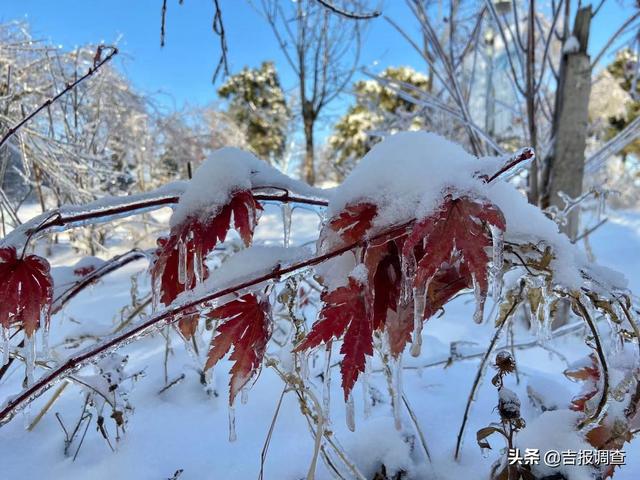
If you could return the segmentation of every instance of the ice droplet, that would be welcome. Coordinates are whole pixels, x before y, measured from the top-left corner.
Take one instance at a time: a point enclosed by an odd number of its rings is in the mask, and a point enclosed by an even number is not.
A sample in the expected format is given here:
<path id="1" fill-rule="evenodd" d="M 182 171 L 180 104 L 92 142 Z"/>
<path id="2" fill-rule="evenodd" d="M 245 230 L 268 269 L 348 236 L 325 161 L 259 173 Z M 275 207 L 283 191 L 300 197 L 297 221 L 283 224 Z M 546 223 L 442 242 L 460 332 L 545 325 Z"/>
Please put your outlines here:
<path id="1" fill-rule="evenodd" d="M 283 244 L 285 248 L 289 247 L 290 241 L 291 224 L 292 210 L 291 204 L 285 202 L 281 204 L 281 208 L 283 227 Z"/>
<path id="2" fill-rule="evenodd" d="M 498 302 L 500 298 L 503 286 L 504 247 L 504 240 L 503 231 L 497 227 L 491 226 L 492 243 L 493 253 L 493 259 L 491 271 L 492 281 L 492 293 L 494 301 Z"/>
<path id="3" fill-rule="evenodd" d="M 425 303 L 426 299 L 425 292 L 426 289 L 413 287 L 414 309 L 413 321 L 414 321 L 412 337 L 412 343 L 410 352 L 413 357 L 418 357 L 421 352 L 422 336 L 423 318 L 425 307 Z"/>
<path id="4" fill-rule="evenodd" d="M 330 414 L 330 408 L 331 386 L 331 343 L 329 343 L 326 350 L 325 355 L 325 360 L 323 380 L 323 412 L 325 419 L 329 420 Z"/>
<path id="5" fill-rule="evenodd" d="M 2 349 L 3 353 L 2 360 L 2 366 L 9 364 L 10 354 L 9 331 L 9 329 L 3 326 L 1 327 L 2 337 Z"/>
<path id="6" fill-rule="evenodd" d="M 354 402 L 352 393 L 350 393 L 347 399 L 346 404 L 346 423 L 348 428 L 351 432 L 355 432 L 355 413 Z"/>
<path id="7" fill-rule="evenodd" d="M 368 355 L 365 358 L 365 369 L 362 376 L 362 389 L 363 393 L 364 413 L 364 418 L 367 419 L 371 416 L 371 397 L 369 391 L 369 385 L 371 366 L 371 359 Z"/>
<path id="8" fill-rule="evenodd" d="M 246 386 L 242 388 L 241 393 L 241 403 L 242 405 L 246 405 L 248 401 L 248 387 Z"/>
<path id="9" fill-rule="evenodd" d="M 235 420 L 235 407 L 232 403 L 228 408 L 228 418 L 229 438 L 229 442 L 235 442 L 237 439 Z"/>
<path id="10" fill-rule="evenodd" d="M 183 285 L 186 284 L 187 272 L 187 250 L 186 245 L 182 238 L 178 240 L 178 282 Z"/>

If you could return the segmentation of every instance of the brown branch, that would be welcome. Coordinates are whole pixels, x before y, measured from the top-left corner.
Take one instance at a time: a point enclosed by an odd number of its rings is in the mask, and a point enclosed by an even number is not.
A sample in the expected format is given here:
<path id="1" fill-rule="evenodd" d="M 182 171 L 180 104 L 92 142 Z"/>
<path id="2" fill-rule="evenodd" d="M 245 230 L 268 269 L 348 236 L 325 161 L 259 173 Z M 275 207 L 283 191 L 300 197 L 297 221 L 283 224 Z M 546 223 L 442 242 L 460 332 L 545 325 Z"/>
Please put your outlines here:
<path id="1" fill-rule="evenodd" d="M 145 252 L 138 249 L 134 249 L 122 254 L 114 257 L 102 265 L 83 277 L 59 295 L 52 303 L 52 314 L 59 312 L 64 306 L 68 302 L 87 287 L 95 283 L 103 277 L 116 270 L 134 261 L 145 257 Z"/>
<path id="2" fill-rule="evenodd" d="M 19 122 L 10 128 L 0 141 L 0 148 L 21 128 L 43 110 L 46 109 L 67 93 L 71 91 L 82 82 L 96 73 L 103 65 L 107 63 L 118 53 L 118 49 L 114 46 L 106 46 L 100 45 L 97 50 L 94 60 L 93 66 L 88 69 L 87 73 L 73 82 L 66 85 L 66 87 L 54 96 L 48 99 L 42 104 L 26 116 Z M 105 57 L 101 59 L 102 53 L 105 48 L 110 50 L 109 54 Z"/>
<path id="3" fill-rule="evenodd" d="M 380 16 L 381 14 L 380 10 L 375 10 L 371 12 L 362 13 L 349 11 L 340 8 L 333 4 L 333 2 L 326 0 L 315 0 L 320 4 L 332 12 L 343 17 L 355 20 L 366 20 L 375 18 Z"/>
<path id="4" fill-rule="evenodd" d="M 528 147 L 521 150 L 506 163 L 496 172 L 492 176 L 488 177 L 483 177 L 486 183 L 490 183 L 504 173 L 512 169 L 517 165 L 525 161 L 535 158 L 535 151 L 531 148 Z"/>
<path id="5" fill-rule="evenodd" d="M 599 420 L 604 411 L 609 395 L 609 377 L 608 366 L 597 328 L 593 320 L 587 310 L 578 297 L 573 297 L 574 303 L 579 310 L 583 318 L 591 330 L 594 339 L 596 352 L 598 356 L 602 371 L 603 383 L 603 390 L 598 404 L 593 414 L 580 422 L 577 428 L 581 429 L 594 422 Z"/>
<path id="6" fill-rule="evenodd" d="M 114 336 L 110 339 L 74 356 L 70 357 L 66 362 L 51 371 L 5 404 L 0 413 L 0 427 L 12 418 L 14 412 L 43 393 L 62 377 L 77 369 L 93 359 L 118 347 L 123 343 L 135 337 L 144 335 L 146 331 L 162 322 L 173 323 L 178 320 L 181 313 L 201 304 L 215 300 L 244 289 L 249 288 L 270 280 L 275 280 L 283 276 L 321 263 L 325 261 L 362 246 L 367 242 L 405 231 L 414 222 L 408 222 L 392 227 L 368 239 L 365 239 L 291 265 L 282 269 L 278 267 L 270 272 L 233 286 L 228 287 L 202 296 L 178 306 L 170 307 L 126 331 Z"/>
<path id="7" fill-rule="evenodd" d="M 51 371 L 5 404 L 0 411 L 0 426 L 6 424 L 13 416 L 15 410 L 20 408 L 49 389 L 52 385 L 62 377 L 76 370 L 91 360 L 101 355 L 117 348 L 126 341 L 146 334 L 148 330 L 162 322 L 170 324 L 179 320 L 180 314 L 202 304 L 206 303 L 271 280 L 276 280 L 284 276 L 321 263 L 372 242 L 404 233 L 416 221 L 412 220 L 386 229 L 369 238 L 364 238 L 358 241 L 347 245 L 293 264 L 285 268 L 278 266 L 272 271 L 236 285 L 231 286 L 215 292 L 208 293 L 186 303 L 168 308 L 126 331 L 118 334 L 92 348 L 71 357 L 64 363 Z M 269 200 L 294 201 L 292 196 L 287 193 L 275 196 L 267 195 L 255 196 L 259 198 L 268 197 Z M 496 335 L 486 356 L 488 356 L 497 339 Z M 462 433 L 468 412 L 468 404 L 461 432 Z M 491 182 L 498 175 L 494 175 L 485 181 Z M 313 200 L 313 204 L 323 204 L 326 202 Z M 499 326 L 498 333 L 503 328 Z M 456 458 L 459 446 L 456 449 Z"/>
<path id="8" fill-rule="evenodd" d="M 93 210 L 77 213 L 64 214 L 59 210 L 55 210 L 48 214 L 46 220 L 40 224 L 23 232 L 28 239 L 48 230 L 56 228 L 70 229 L 76 224 L 95 223 L 101 219 L 111 219 L 116 216 L 126 216 L 133 215 L 140 211 L 147 211 L 178 203 L 180 198 L 179 194 L 166 197 L 142 199 L 132 203 L 128 197 L 122 197 L 122 204 L 115 204 L 106 208 L 98 206 Z M 258 201 L 270 201 L 327 207 L 328 201 L 292 195 L 285 190 L 280 194 L 255 194 L 254 199 Z M 259 189 L 270 188 L 272 187 L 259 187 Z"/>

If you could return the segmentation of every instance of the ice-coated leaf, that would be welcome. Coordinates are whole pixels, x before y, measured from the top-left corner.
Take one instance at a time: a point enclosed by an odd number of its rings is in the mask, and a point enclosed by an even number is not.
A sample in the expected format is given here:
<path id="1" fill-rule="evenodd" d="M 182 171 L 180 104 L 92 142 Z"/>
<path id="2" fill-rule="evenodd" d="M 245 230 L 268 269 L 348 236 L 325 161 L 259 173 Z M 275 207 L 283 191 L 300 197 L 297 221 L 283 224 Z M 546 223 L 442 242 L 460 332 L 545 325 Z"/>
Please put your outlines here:
<path id="1" fill-rule="evenodd" d="M 50 272 L 49 263 L 44 259 L 36 255 L 18 256 L 15 247 L 0 248 L 0 310 L 0 324 L 7 329 L 12 325 L 22 326 L 27 336 L 31 337 L 35 331 L 41 326 L 41 320 L 47 325 L 49 321 L 53 292 L 53 282 Z"/>
<path id="2" fill-rule="evenodd" d="M 486 249 L 491 246 L 491 236 L 487 226 L 492 226 L 496 229 L 505 231 L 505 220 L 499 209 L 488 201 L 465 196 L 455 197 L 449 193 L 435 212 L 418 222 L 413 228 L 404 244 L 402 255 L 407 258 L 416 258 L 417 266 L 413 284 L 420 290 L 427 288 L 427 300 L 423 317 L 427 319 L 460 290 L 475 285 L 481 301 L 486 297 L 488 286 L 488 268 L 489 258 Z"/>
<path id="3" fill-rule="evenodd" d="M 312 330 L 294 351 L 299 352 L 319 345 L 340 337 L 344 333 L 343 343 L 340 352 L 344 355 L 341 365 L 342 385 L 346 402 L 360 373 L 364 372 L 366 363 L 366 355 L 373 356 L 372 323 L 367 311 L 363 284 L 350 276 L 348 285 L 339 287 L 332 291 L 322 295 L 323 306 L 319 315 L 319 319 L 313 326 Z"/>
<path id="4" fill-rule="evenodd" d="M 374 204 L 363 202 L 365 203 L 359 203 L 347 205 L 344 210 L 329 220 L 329 225 L 332 230 L 339 233 L 342 239 L 347 242 L 352 243 L 362 239 L 363 235 L 370 229 L 374 218 L 377 214 L 377 208 Z"/>
<path id="5" fill-rule="evenodd" d="M 169 238 L 159 239 L 156 257 L 151 269 L 155 294 L 163 304 L 168 305 L 182 292 L 194 288 L 197 283 L 208 276 L 208 272 L 204 260 L 217 244 L 225 240 L 233 219 L 233 225 L 246 245 L 250 245 L 257 218 L 257 211 L 262 208 L 254 199 L 250 191 L 238 191 L 232 195 L 228 203 L 218 209 L 215 215 L 204 219 L 197 215 L 188 216 L 183 222 L 172 227 Z"/>
<path id="6" fill-rule="evenodd" d="M 230 384 L 230 404 L 233 404 L 236 395 L 248 382 L 260 367 L 271 332 L 269 317 L 270 313 L 270 307 L 267 300 L 261 301 L 255 294 L 247 294 L 211 311 L 207 316 L 224 321 L 212 339 L 205 366 L 205 371 L 211 368 L 234 347 L 229 359 L 235 362 L 230 371 L 231 375 Z"/>

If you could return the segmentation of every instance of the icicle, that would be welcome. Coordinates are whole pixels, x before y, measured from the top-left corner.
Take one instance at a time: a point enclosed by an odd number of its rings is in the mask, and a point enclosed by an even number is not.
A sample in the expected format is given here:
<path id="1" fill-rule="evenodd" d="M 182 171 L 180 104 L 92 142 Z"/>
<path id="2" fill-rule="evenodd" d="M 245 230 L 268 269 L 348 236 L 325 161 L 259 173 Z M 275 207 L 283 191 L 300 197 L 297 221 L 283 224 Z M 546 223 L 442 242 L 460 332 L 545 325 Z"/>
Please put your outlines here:
<path id="1" fill-rule="evenodd" d="M 392 391 L 392 404 L 395 427 L 398 431 L 402 430 L 401 411 L 401 406 L 400 406 L 402 395 L 402 354 L 400 354 L 397 359 L 393 360 L 391 365 L 392 371 L 392 383 L 391 387 Z"/>
<path id="2" fill-rule="evenodd" d="M 413 319 L 414 323 L 412 337 L 412 344 L 410 352 L 413 357 L 418 357 L 421 352 L 422 336 L 423 318 L 426 298 L 425 293 L 426 289 L 417 288 L 413 287 L 414 309 Z"/>
<path id="3" fill-rule="evenodd" d="M 248 387 L 246 386 L 242 388 L 241 393 L 241 403 L 242 405 L 246 405 L 248 401 Z"/>
<path id="4" fill-rule="evenodd" d="M 228 414 L 229 442 L 235 442 L 237 439 L 235 420 L 235 407 L 232 403 L 228 409 Z"/>
<path id="5" fill-rule="evenodd" d="M 404 256 L 403 254 L 401 262 L 402 279 L 401 286 L 401 301 L 406 304 L 411 300 L 411 295 L 413 292 L 413 283 L 416 267 L 416 261 L 414 255 Z"/>
<path id="6" fill-rule="evenodd" d="M 306 352 L 299 352 L 298 356 L 300 364 L 299 373 L 302 380 L 306 383 L 309 379 L 309 373 L 308 356 Z"/>
<path id="7" fill-rule="evenodd" d="M 42 331 L 42 335 L 41 356 L 43 360 L 47 360 L 49 355 L 49 338 L 50 322 L 47 321 L 47 311 L 42 311 L 41 316 L 40 324 Z"/>
<path id="8" fill-rule="evenodd" d="M 483 318 L 485 298 L 480 285 L 476 280 L 475 275 L 472 274 L 474 290 L 474 294 L 476 303 L 476 307 L 473 316 L 475 323 L 479 324 L 483 322 Z"/>
<path id="9" fill-rule="evenodd" d="M 204 262 L 202 257 L 202 253 L 200 248 L 196 247 L 194 250 L 193 258 L 194 268 L 194 272 L 196 285 L 199 285 L 204 279 Z"/>
<path id="10" fill-rule="evenodd" d="M 354 402 L 352 393 L 350 393 L 346 402 L 346 423 L 348 428 L 351 432 L 355 432 L 355 413 Z"/>
<path id="11" fill-rule="evenodd" d="M 10 359 L 9 329 L 3 326 L 1 327 L 2 337 L 2 352 L 3 350 L 2 364 L 3 366 L 8 364 Z"/>
<path id="12" fill-rule="evenodd" d="M 185 242 L 181 238 L 178 241 L 178 252 L 179 256 L 178 261 L 178 282 L 183 285 L 187 283 L 187 250 Z"/>
<path id="13" fill-rule="evenodd" d="M 492 275 L 492 294 L 495 302 L 499 302 L 503 286 L 504 247 L 504 242 L 503 231 L 491 225 L 493 255 L 493 259 L 491 271 Z"/>
<path id="14" fill-rule="evenodd" d="M 283 227 L 283 244 L 285 248 L 289 247 L 290 241 L 291 221 L 292 213 L 292 209 L 291 204 L 287 203 L 282 203 L 281 208 Z"/>
<path id="15" fill-rule="evenodd" d="M 33 375 L 35 364 L 35 348 L 36 344 L 35 339 L 35 335 L 31 336 L 25 336 L 25 341 L 23 349 L 23 354 L 25 361 L 25 371 L 27 383 L 27 387 L 33 384 Z"/>
<path id="16" fill-rule="evenodd" d="M 367 419 L 371 416 L 371 398 L 369 390 L 369 385 L 371 365 L 371 357 L 367 356 L 365 358 L 365 369 L 362 376 L 362 384 L 364 408 L 364 418 Z"/>
<path id="17" fill-rule="evenodd" d="M 331 385 L 331 343 L 329 343 L 326 350 L 325 357 L 325 362 L 323 380 L 323 413 L 326 421 L 328 421 L 330 417 L 330 407 Z"/>

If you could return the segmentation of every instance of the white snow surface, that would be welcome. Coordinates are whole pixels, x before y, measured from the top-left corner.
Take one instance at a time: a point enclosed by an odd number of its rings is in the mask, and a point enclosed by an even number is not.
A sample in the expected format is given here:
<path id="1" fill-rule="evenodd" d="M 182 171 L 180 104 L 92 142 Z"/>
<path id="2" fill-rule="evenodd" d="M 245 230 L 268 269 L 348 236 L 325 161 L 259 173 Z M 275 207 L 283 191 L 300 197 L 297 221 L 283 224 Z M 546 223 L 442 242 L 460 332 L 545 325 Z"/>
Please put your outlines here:
<path id="1" fill-rule="evenodd" d="M 4 446 L 0 451 L 0 478 L 156 480 L 170 478 L 181 468 L 180 480 L 221 479 L 256 479 L 260 470 L 260 457 L 284 384 L 271 368 L 265 366 L 250 389 L 247 403 L 235 402 L 237 441 L 227 442 L 229 357 L 217 364 L 213 380 L 215 395 L 208 395 L 200 383 L 200 372 L 211 335 L 202 321 L 196 340 L 199 354 L 184 344 L 178 334 L 169 330 L 168 341 L 157 332 L 123 346 L 117 353 L 128 356 L 128 372 L 145 370 L 142 378 L 122 382 L 134 411 L 127 414 L 126 432 L 116 444 L 110 412 L 105 411 L 105 424 L 115 449 L 113 453 L 92 422 L 75 460 L 76 441 L 69 456 L 64 456 L 64 435 L 54 413 L 71 429 L 79 417 L 87 388 L 71 383 L 31 433 L 25 429 L 50 398 L 56 387 L 33 402 L 30 408 L 0 429 Z M 427 462 L 410 415 L 402 409 L 402 431 L 396 431 L 386 382 L 377 356 L 372 361 L 367 391 L 375 400 L 370 417 L 365 418 L 362 380 L 354 388 L 356 431 L 348 431 L 339 375 L 340 341 L 333 344 L 330 407 L 332 435 L 368 479 L 384 464 L 388 473 L 403 470 L 407 480 L 487 479 L 492 464 L 500 457 L 501 441 L 498 436 L 490 438 L 493 448 L 485 459 L 475 441 L 476 431 L 499 419 L 496 407 L 499 397 L 487 371 L 471 409 L 458 463 L 453 460 L 456 436 L 479 359 L 494 332 L 493 318 L 478 326 L 473 321 L 473 304 L 466 295 L 449 302 L 443 315 L 427 321 L 422 332 L 423 348 L 420 357 L 403 356 L 403 386 L 430 451 L 432 462 Z M 591 449 L 575 432 L 576 413 L 566 410 L 583 385 L 566 380 L 561 372 L 593 351 L 583 341 L 589 330 L 585 329 L 547 341 L 543 347 L 515 349 L 519 377 L 507 375 L 504 385 L 518 396 L 527 426 L 515 436 L 520 448 Z M 148 292 L 147 262 L 140 259 L 105 277 L 94 287 L 84 290 L 51 320 L 50 344 L 53 359 L 60 362 L 117 329 L 131 302 L 131 275 L 139 275 L 140 296 Z M 567 283 L 583 283 L 580 270 L 595 271 L 579 247 L 571 244 L 552 223 L 527 204 L 521 192 L 499 180 L 486 187 L 468 176 L 473 175 L 472 160 L 478 170 L 493 172 L 502 162 L 485 158 L 488 168 L 477 168 L 478 160 L 458 148 L 441 145 L 442 160 L 459 153 L 464 160 L 451 160 L 461 169 L 457 171 L 440 164 L 441 171 L 465 178 L 455 185 L 491 199 L 502 209 L 507 220 L 506 239 L 543 240 L 563 255 L 553 265 Z M 281 212 L 268 204 L 257 228 L 255 246 L 230 256 L 200 289 L 219 289 L 246 279 L 250 272 L 269 272 L 277 263 L 285 266 L 311 253 L 300 246 L 317 237 L 317 213 L 295 209 L 290 250 L 282 248 Z M 422 204 L 426 213 L 432 192 L 420 191 L 420 174 L 433 189 L 449 186 L 429 178 L 431 146 L 442 143 L 440 137 L 421 134 L 406 140 L 413 145 L 411 158 L 394 153 L 398 162 L 385 166 L 379 159 L 380 179 L 371 174 L 372 189 L 354 173 L 352 194 L 346 188 L 314 193 L 331 198 L 331 212 L 358 198 L 385 199 L 393 208 L 394 199 L 382 178 L 394 182 L 395 171 L 404 160 L 415 167 L 412 175 L 403 176 L 406 188 L 393 184 L 414 201 L 413 206 L 397 203 L 396 208 L 412 216 Z M 315 443 L 294 393 L 285 393 L 264 465 L 265 480 L 306 478 Z M 605 266 L 596 268 L 619 282 L 606 268 L 612 267 L 628 276 L 631 289 L 640 292 L 640 213 L 615 212 L 610 221 L 590 237 L 594 255 Z M 640 439 L 625 445 L 627 465 L 616 471 L 614 480 L 636 480 L 640 472 Z M 0 401 L 21 392 L 25 368 L 16 364 L 0 382 Z M 324 348 L 309 355 L 309 381 L 311 390 L 321 400 Z M 51 258 L 53 275 L 68 276 L 77 259 L 63 243 Z M 611 357 L 613 386 L 620 382 L 631 354 L 625 350 Z M 340 269 L 322 265 L 336 280 L 364 272 L 353 272 L 353 255 L 344 255 Z M 290 369 L 290 344 L 281 347 L 274 341 L 269 344 L 268 357 L 281 360 L 284 371 Z M 527 395 L 528 385 L 558 409 L 542 413 Z M 310 328 L 317 315 L 318 295 L 298 313 Z M 514 325 L 515 342 L 527 342 L 536 336 L 521 322 Z M 580 467 L 564 467 L 571 480 L 591 478 Z M 334 477 L 319 459 L 315 479 L 328 480 Z M 185 379 L 164 392 L 165 358 L 169 383 L 184 373 Z M 457 352 L 475 357 L 447 362 L 454 345 Z M 496 352 L 509 347 L 509 335 L 497 341 Z M 77 372 L 82 379 L 95 374 L 93 365 Z M 606 342 L 608 329 L 606 322 L 597 322 Z M 273 339 L 285 336 L 276 325 Z M 386 151 L 393 154 L 394 136 Z M 39 365 L 36 376 L 48 372 Z M 377 198 L 375 188 L 388 195 Z M 487 313 L 495 308 L 488 300 Z"/>
<path id="2" fill-rule="evenodd" d="M 592 446 L 583 439 L 576 431 L 576 425 L 580 420 L 580 414 L 569 409 L 560 409 L 545 412 L 532 421 L 527 423 L 526 428 L 520 431 L 516 437 L 515 444 L 523 453 L 525 449 L 538 449 L 542 460 L 545 453 L 551 450 L 555 450 L 559 452 L 570 450 L 577 452 L 581 450 L 593 450 Z M 565 475 L 568 480 L 593 480 L 593 471 L 591 467 L 579 465 L 563 466 L 552 468 L 542 462 L 532 468 L 536 475 L 544 476 L 559 472 Z"/>

